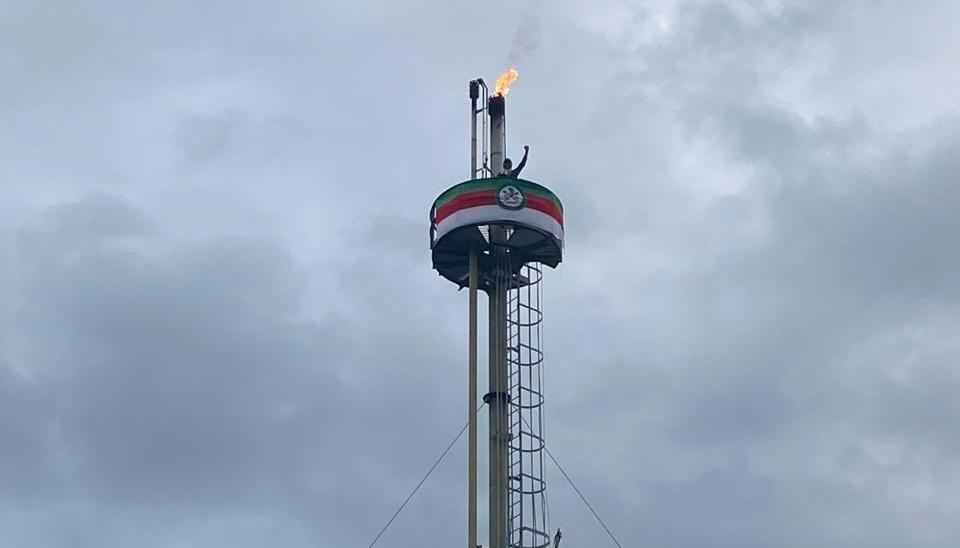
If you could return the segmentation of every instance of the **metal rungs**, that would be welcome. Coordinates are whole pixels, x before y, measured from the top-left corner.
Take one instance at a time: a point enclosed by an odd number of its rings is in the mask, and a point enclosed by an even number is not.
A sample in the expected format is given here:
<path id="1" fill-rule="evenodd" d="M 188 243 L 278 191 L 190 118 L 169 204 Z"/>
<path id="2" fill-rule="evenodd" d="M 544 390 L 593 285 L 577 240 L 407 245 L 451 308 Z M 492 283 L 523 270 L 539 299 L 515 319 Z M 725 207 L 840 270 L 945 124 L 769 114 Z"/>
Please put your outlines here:
<path id="1" fill-rule="evenodd" d="M 541 411 L 544 399 L 541 390 L 541 368 L 543 364 L 543 355 L 540 345 L 540 328 L 543 318 L 539 303 L 540 291 L 537 285 L 542 280 L 542 269 L 536 265 L 513 266 L 509 269 L 517 274 L 508 280 L 505 316 L 507 331 L 504 338 L 507 371 L 505 381 L 510 398 L 507 425 L 512 436 L 509 445 L 507 490 L 509 501 L 504 513 L 508 527 L 507 546 L 511 548 L 544 548 L 553 540 L 540 529 L 549 529 L 540 500 L 544 488 L 543 475 L 543 439 Z"/>

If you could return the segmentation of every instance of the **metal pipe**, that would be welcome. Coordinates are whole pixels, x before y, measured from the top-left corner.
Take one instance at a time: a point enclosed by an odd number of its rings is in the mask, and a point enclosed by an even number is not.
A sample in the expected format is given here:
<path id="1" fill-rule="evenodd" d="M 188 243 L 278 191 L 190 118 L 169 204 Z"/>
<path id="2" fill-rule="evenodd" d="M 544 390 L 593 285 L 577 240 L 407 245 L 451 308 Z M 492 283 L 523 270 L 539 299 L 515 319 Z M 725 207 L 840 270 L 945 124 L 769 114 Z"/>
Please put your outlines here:
<path id="1" fill-rule="evenodd" d="M 468 450 L 468 543 L 467 548 L 476 548 L 477 544 L 477 375 L 477 352 L 478 324 L 477 319 L 478 263 L 477 248 L 470 249 L 469 262 L 469 344 L 468 348 L 469 356 L 469 380 L 468 411 L 469 415 Z"/>
<path id="2" fill-rule="evenodd" d="M 489 412 L 489 449 L 488 490 L 489 544 L 490 548 L 506 548 L 507 526 L 507 428 L 508 414 L 505 354 L 505 324 L 506 288 L 504 283 L 498 283 L 489 293 L 490 332 L 489 337 L 490 354 L 489 375 L 490 392 L 485 397 Z"/>
<path id="3" fill-rule="evenodd" d="M 480 165 L 479 170 L 482 179 L 490 175 L 488 165 L 488 148 L 489 142 L 488 121 L 487 116 L 482 116 L 482 127 L 480 132 L 481 138 L 481 151 L 479 161 Z M 482 91 L 481 99 L 482 101 L 481 111 L 487 110 L 489 102 L 490 94 L 489 89 L 482 78 L 478 78 L 477 81 Z"/>
<path id="4" fill-rule="evenodd" d="M 468 414 L 469 427 L 468 438 L 468 541 L 467 548 L 476 548 L 477 544 L 477 349 L 477 321 L 478 261 L 477 250 L 474 246 L 470 251 L 469 260 L 469 297 L 468 398 Z M 471 163 L 470 180 L 477 177 L 477 103 L 482 80 L 472 80 L 469 85 L 469 94 L 471 101 Z"/>
<path id="5" fill-rule="evenodd" d="M 509 427 L 508 422 L 508 395 L 506 350 L 506 314 L 508 283 L 510 274 L 509 259 L 502 244 L 506 242 L 506 229 L 498 225 L 490 225 L 489 230 L 490 243 L 494 246 L 490 253 L 495 253 L 492 285 L 488 292 L 489 308 L 489 392 L 485 397 L 489 413 L 489 540 L 489 548 L 506 548 L 508 520 L 507 504 L 508 446 Z M 487 109 L 490 120 L 490 168 L 494 177 L 502 174 L 505 155 L 505 101 L 503 95 L 495 95 L 487 98 Z"/>
<path id="6" fill-rule="evenodd" d="M 507 296 L 511 271 L 508 256 L 503 245 L 506 240 L 506 230 L 500 225 L 490 225 L 490 234 L 494 266 L 491 275 L 491 283 L 488 290 L 489 312 L 489 364 L 488 368 L 489 392 L 483 399 L 488 404 L 489 430 L 488 490 L 489 502 L 489 548 L 506 548 L 509 515 L 507 509 L 509 423 L 507 363 Z"/>
<path id="7" fill-rule="evenodd" d="M 488 99 L 488 111 L 490 118 L 490 168 L 494 177 L 503 174 L 503 162 L 506 157 L 506 133 L 505 110 L 505 98 L 500 95 L 494 95 Z"/>
<path id="8" fill-rule="evenodd" d="M 469 94 L 471 101 L 471 169 L 469 178 L 472 179 L 476 178 L 477 168 L 477 101 L 479 97 L 479 84 L 477 80 L 472 80 L 469 85 Z M 472 545 L 468 548 L 474 548 Z"/>

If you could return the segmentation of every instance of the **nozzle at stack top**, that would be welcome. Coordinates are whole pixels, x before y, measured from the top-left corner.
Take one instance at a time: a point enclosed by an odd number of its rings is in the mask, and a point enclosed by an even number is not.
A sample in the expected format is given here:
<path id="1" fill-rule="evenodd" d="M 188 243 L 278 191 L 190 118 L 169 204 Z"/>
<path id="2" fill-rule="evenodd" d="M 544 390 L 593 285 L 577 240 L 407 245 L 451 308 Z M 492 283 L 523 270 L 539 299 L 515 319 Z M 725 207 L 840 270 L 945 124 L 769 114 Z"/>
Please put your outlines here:
<path id="1" fill-rule="evenodd" d="M 503 95 L 495 94 L 488 98 L 488 110 L 491 118 L 498 117 L 503 117 L 505 114 L 505 99 Z"/>

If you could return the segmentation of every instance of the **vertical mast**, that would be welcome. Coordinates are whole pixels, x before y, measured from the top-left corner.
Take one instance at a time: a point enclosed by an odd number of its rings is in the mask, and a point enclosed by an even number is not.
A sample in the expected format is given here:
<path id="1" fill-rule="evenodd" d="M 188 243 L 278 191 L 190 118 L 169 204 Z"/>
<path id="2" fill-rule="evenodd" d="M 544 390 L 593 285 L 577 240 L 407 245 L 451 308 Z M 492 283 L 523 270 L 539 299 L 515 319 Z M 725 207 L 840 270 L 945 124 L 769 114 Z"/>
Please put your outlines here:
<path id="1" fill-rule="evenodd" d="M 489 538 L 485 548 L 549 548 L 550 540 L 545 512 L 542 369 L 540 287 L 543 265 L 555 269 L 562 260 L 564 234 L 562 203 L 548 188 L 528 182 L 503 179 L 501 185 L 488 179 L 502 177 L 506 150 L 505 99 L 499 92 L 492 95 L 481 78 L 470 82 L 471 130 L 470 179 L 443 192 L 430 209 L 430 246 L 434 270 L 461 289 L 469 286 L 468 407 L 468 548 L 478 548 L 477 444 L 477 353 L 478 341 L 477 292 L 482 289 L 488 296 L 489 389 L 482 398 L 488 408 Z M 505 91 L 518 76 L 513 68 L 498 79 L 498 88 Z M 547 208 L 526 206 L 528 194 L 532 203 L 553 204 Z"/>
<path id="2" fill-rule="evenodd" d="M 477 343 L 478 331 L 477 320 L 478 262 L 477 249 L 475 245 L 470 250 L 468 263 L 469 289 L 469 330 L 468 413 L 469 428 L 468 437 L 468 541 L 467 548 L 477 548 Z M 477 101 L 479 97 L 479 82 L 475 80 L 470 82 L 469 91 L 471 102 L 471 168 L 470 179 L 476 178 L 477 169 Z"/>
<path id="3" fill-rule="evenodd" d="M 488 293 L 489 307 L 489 392 L 485 397 L 489 411 L 489 548 L 506 548 L 507 538 L 507 484 L 509 429 L 508 424 L 507 343 L 506 339 L 507 293 L 509 280 L 512 272 L 505 246 L 507 233 L 505 227 L 498 225 L 490 225 L 489 230 L 492 257 L 495 264 Z M 488 111 L 490 118 L 490 167 L 495 176 L 502 173 L 505 156 L 505 101 L 503 95 L 494 95 L 488 99 Z"/>
<path id="4" fill-rule="evenodd" d="M 484 398 L 489 410 L 489 544 L 490 548 L 506 548 L 507 534 L 507 483 L 509 434 L 508 425 L 508 396 L 506 350 L 506 311 L 509 274 L 508 258 L 501 248 L 493 250 L 499 255 L 496 259 L 497 264 L 492 274 L 491 286 L 488 290 L 489 312 L 489 391 Z M 505 232 L 502 227 L 491 227 L 491 241 Z"/>

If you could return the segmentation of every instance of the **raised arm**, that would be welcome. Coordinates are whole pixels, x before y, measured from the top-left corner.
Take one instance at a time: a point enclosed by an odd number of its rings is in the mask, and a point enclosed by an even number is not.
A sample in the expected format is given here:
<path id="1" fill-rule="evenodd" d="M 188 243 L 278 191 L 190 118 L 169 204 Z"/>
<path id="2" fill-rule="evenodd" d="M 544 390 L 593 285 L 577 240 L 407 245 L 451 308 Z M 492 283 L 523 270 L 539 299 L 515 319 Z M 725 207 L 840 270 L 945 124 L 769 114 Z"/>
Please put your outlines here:
<path id="1" fill-rule="evenodd" d="M 520 162 L 517 166 L 512 172 L 511 175 L 516 178 L 524 168 L 528 158 L 529 146 L 524 145 L 524 154 Z"/>

